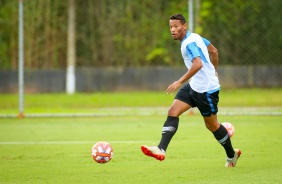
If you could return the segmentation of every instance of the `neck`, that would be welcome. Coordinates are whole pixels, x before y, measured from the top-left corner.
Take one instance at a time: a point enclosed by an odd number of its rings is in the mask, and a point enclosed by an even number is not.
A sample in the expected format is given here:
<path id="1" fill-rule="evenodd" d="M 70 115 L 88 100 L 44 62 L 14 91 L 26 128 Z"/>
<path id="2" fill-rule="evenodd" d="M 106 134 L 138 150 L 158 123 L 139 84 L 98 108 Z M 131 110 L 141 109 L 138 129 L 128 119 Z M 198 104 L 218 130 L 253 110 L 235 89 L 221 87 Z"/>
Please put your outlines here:
<path id="1" fill-rule="evenodd" d="M 180 40 L 180 42 L 186 38 L 187 31 L 184 32 L 184 33 L 179 40 Z"/>

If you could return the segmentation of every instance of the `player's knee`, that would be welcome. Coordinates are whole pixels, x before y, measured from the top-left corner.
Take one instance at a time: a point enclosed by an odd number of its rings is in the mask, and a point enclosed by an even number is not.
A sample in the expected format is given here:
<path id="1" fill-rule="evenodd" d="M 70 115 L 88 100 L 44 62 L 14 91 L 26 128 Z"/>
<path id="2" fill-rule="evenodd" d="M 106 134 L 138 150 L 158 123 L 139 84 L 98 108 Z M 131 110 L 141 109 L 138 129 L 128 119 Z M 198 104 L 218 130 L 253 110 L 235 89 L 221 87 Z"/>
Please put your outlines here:
<path id="1" fill-rule="evenodd" d="M 205 125 L 208 130 L 212 132 L 212 127 L 206 122 L 205 121 Z"/>
<path id="2" fill-rule="evenodd" d="M 212 132 L 214 132 L 218 129 L 220 125 L 217 121 L 215 122 L 209 122 L 205 121 L 205 125 L 208 130 Z"/>
<path id="3" fill-rule="evenodd" d="M 181 114 L 178 109 L 173 106 L 171 106 L 168 111 L 168 116 L 179 117 Z"/>

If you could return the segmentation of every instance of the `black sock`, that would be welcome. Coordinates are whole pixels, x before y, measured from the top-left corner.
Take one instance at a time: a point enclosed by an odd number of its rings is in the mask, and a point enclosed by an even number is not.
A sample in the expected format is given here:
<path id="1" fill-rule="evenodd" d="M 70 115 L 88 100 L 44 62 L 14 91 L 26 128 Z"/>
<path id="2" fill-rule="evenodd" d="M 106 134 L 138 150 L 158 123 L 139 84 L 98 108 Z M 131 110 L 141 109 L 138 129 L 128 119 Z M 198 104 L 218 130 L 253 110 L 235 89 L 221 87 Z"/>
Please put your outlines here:
<path id="1" fill-rule="evenodd" d="M 214 136 L 218 141 L 224 148 L 226 152 L 227 157 L 229 158 L 233 158 L 235 153 L 231 143 L 230 136 L 229 138 L 228 133 L 226 129 L 223 125 L 219 125 L 221 126 L 214 132 L 213 131 Z"/>
<path id="2" fill-rule="evenodd" d="M 162 137 L 160 142 L 158 146 L 161 149 L 165 151 L 166 151 L 167 148 L 173 136 L 176 132 L 178 128 L 178 126 L 179 118 L 177 117 L 168 116 L 167 119 L 164 124 L 162 131 Z"/>

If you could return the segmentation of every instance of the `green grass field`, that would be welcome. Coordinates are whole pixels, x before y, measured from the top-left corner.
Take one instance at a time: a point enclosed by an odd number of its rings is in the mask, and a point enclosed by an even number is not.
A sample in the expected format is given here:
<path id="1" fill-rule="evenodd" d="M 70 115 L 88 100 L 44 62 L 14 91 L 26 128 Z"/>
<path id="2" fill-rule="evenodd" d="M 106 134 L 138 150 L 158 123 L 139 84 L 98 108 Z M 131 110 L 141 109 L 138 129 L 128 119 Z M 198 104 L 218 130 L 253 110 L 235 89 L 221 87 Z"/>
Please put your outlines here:
<path id="1" fill-rule="evenodd" d="M 235 168 L 224 168 L 226 156 L 224 150 L 205 127 L 201 117 L 197 112 L 193 115 L 186 113 L 181 116 L 179 128 L 168 149 L 166 158 L 163 162 L 144 156 L 140 149 L 141 144 L 157 145 L 161 136 L 161 130 L 166 117 L 165 113 L 173 98 L 161 92 L 141 92 L 78 94 L 69 96 L 64 94 L 26 94 L 25 99 L 25 113 L 33 114 L 44 113 L 105 113 L 101 116 L 83 117 L 79 116 L 67 117 L 63 116 L 59 118 L 40 116 L 36 118 L 0 118 L 0 183 L 10 184 L 35 183 L 43 184 L 48 183 L 69 183 L 122 184 L 126 183 L 131 184 L 146 183 L 150 184 L 223 183 L 245 184 L 270 183 L 281 183 L 282 179 L 281 149 L 282 137 L 282 104 L 282 89 L 247 89 L 240 90 L 223 90 L 220 99 L 220 112 L 244 112 L 241 114 L 229 115 L 219 114 L 219 122 L 231 122 L 235 127 L 235 134 L 232 139 L 233 147 L 242 149 L 242 154 Z M 108 164 L 99 164 L 93 161 L 91 155 L 91 148 L 97 141 L 108 141 L 114 149 L 114 157 Z M 0 114 L 18 114 L 17 95 L 0 94 Z M 279 115 L 251 115 L 247 112 L 261 112 L 269 112 L 278 111 Z"/>
<path id="2" fill-rule="evenodd" d="M 78 112 L 83 113 L 88 112 L 93 112 L 96 108 L 115 107 L 119 108 L 122 107 L 168 107 L 171 103 L 175 95 L 167 95 L 165 91 L 155 92 L 144 92 L 126 92 L 104 93 L 81 93 L 72 95 L 60 94 L 25 94 L 24 103 L 24 113 L 39 113 Z M 220 93 L 220 98 L 219 107 L 282 107 L 282 88 L 263 89 L 255 88 L 253 89 L 227 89 L 229 90 L 222 89 Z M 17 94 L 0 94 L 0 114 L 14 114 L 18 112 L 18 98 Z"/>
<path id="3" fill-rule="evenodd" d="M 167 152 L 167 157 L 163 162 L 144 156 L 140 150 L 140 145 L 144 144 L 151 145 L 157 145 L 160 137 L 164 117 L 158 116 L 79 118 L 51 118 L 1 119 L 0 126 L 1 133 L 0 138 L 0 183 L 109 183 L 117 184 L 122 183 L 173 183 L 177 184 L 190 183 L 280 183 L 282 179 L 281 175 L 282 171 L 281 158 L 282 151 L 281 146 L 282 139 L 281 116 L 221 116 L 219 121 L 228 121 L 233 123 L 236 129 L 235 135 L 232 139 L 234 147 L 242 149 L 242 155 L 235 168 L 224 168 L 225 154 L 223 149 L 205 128 L 201 117 L 197 115 L 184 115 L 181 119 L 179 130 L 172 141 Z M 108 164 L 99 164 L 94 162 L 91 157 L 91 146 L 98 141 L 108 141 L 114 149 L 114 157 Z"/>

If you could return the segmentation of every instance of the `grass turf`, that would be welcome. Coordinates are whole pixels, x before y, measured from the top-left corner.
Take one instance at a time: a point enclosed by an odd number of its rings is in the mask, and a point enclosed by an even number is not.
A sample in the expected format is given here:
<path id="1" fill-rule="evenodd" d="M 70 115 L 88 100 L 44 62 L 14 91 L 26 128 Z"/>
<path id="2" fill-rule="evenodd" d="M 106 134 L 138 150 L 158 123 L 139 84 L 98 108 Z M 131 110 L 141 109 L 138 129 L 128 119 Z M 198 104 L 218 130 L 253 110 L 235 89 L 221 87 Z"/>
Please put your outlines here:
<path id="1" fill-rule="evenodd" d="M 60 94 L 25 94 L 24 101 L 24 113 L 54 113 L 61 112 L 93 112 L 93 108 L 112 107 L 158 107 L 163 106 L 167 107 L 171 105 L 174 95 L 167 95 L 165 91 L 157 92 L 147 92 L 126 92 L 104 93 L 94 93 L 90 94 L 86 93 L 80 93 L 72 95 Z M 268 106 L 275 107 L 281 107 L 282 101 L 282 88 L 261 89 L 257 88 L 250 89 L 230 89 L 228 90 L 222 89 L 220 93 L 220 99 L 219 106 L 222 107 L 268 107 Z M 14 114 L 18 112 L 18 94 L 0 94 L 0 114 Z"/>
<path id="2" fill-rule="evenodd" d="M 125 183 L 173 184 L 196 183 L 280 183 L 282 179 L 281 175 L 282 171 L 281 158 L 282 151 L 280 146 L 282 142 L 281 116 L 220 116 L 218 120 L 232 122 L 235 127 L 235 134 L 232 139 L 234 147 L 242 149 L 242 155 L 235 168 L 224 168 L 226 156 L 223 149 L 210 133 L 205 128 L 202 119 L 199 115 L 182 115 L 180 122 L 180 126 L 167 151 L 167 157 L 163 162 L 144 156 L 140 150 L 141 144 L 157 145 L 159 141 L 161 130 L 165 117 L 161 116 L 111 117 L 89 118 L 50 118 L 0 119 L 0 183 L 95 183 L 114 184 Z M 91 157 L 91 146 L 98 141 L 107 141 L 114 147 L 114 157 L 108 164 L 96 164 Z"/>

